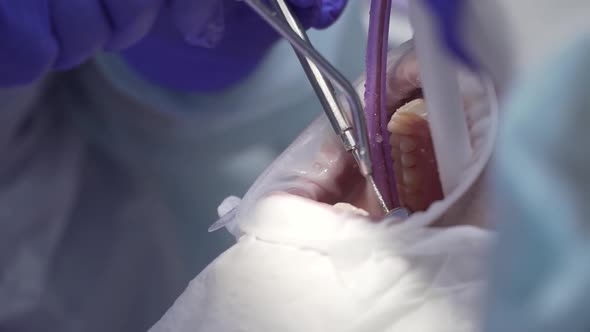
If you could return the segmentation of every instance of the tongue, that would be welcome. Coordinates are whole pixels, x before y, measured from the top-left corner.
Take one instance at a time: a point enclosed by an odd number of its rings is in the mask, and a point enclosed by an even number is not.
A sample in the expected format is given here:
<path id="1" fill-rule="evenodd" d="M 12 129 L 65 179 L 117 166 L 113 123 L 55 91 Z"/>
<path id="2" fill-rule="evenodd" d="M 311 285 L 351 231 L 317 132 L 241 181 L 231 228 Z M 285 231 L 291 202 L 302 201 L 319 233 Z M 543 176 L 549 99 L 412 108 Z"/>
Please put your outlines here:
<path id="1" fill-rule="evenodd" d="M 373 176 L 377 186 L 390 207 L 399 207 L 393 168 L 393 161 L 389 144 L 387 125 L 389 121 L 385 106 L 386 74 L 389 22 L 391 6 L 391 0 L 371 0 L 368 42 L 366 56 L 366 65 L 365 110 L 370 146 L 370 153 L 373 165 Z"/>

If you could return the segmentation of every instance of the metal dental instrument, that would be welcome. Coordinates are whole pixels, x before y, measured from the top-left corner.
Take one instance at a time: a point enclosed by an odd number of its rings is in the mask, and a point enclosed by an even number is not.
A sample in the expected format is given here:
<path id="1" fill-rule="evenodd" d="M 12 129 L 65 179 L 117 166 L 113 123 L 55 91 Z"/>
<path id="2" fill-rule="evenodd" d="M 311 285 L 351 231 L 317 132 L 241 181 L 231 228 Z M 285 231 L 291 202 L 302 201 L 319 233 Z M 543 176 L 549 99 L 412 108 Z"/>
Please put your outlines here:
<path id="1" fill-rule="evenodd" d="M 355 139 L 352 130 L 352 126 L 348 123 L 348 119 L 342 111 L 332 85 L 322 74 L 314 63 L 299 52 L 295 52 L 311 84 L 314 89 L 327 116 L 332 126 L 341 138 L 347 151 L 353 150 L 355 143 Z M 312 47 L 303 27 L 293 14 L 290 9 L 285 0 L 272 0 L 282 16 L 292 29 L 307 43 Z"/>
<path id="2" fill-rule="evenodd" d="M 291 43 L 311 84 L 315 91 L 334 130 L 340 137 L 346 150 L 352 152 L 362 174 L 366 178 L 377 198 L 385 214 L 390 211 L 381 193 L 375 183 L 372 174 L 372 165 L 368 148 L 368 141 L 367 128 L 362 105 L 359 97 L 351 83 L 313 48 L 302 25 L 293 14 L 284 0 L 272 0 L 279 13 L 280 17 L 259 0 L 243 0 L 279 33 Z M 348 101 L 355 126 L 349 124 L 348 119 L 336 97 L 331 81 L 342 90 Z"/>

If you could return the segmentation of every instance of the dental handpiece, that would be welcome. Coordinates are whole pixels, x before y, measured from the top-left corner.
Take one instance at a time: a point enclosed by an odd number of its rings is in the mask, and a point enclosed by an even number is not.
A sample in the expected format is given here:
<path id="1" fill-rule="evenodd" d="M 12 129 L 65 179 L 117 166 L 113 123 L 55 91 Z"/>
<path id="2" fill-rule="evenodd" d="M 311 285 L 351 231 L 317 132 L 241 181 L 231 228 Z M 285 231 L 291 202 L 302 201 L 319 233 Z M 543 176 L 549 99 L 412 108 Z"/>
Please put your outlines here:
<path id="1" fill-rule="evenodd" d="M 355 137 L 353 128 L 350 124 L 336 95 L 332 84 L 322 73 L 315 63 L 295 49 L 295 52 L 326 114 L 334 130 L 341 140 L 344 146 L 345 150 L 351 152 L 363 175 L 366 179 L 376 196 L 381 207 L 385 213 L 389 213 L 389 209 L 371 174 L 371 164 L 366 165 L 366 161 L 360 153 L 358 143 Z M 309 48 L 313 48 L 302 25 L 293 14 L 285 0 L 272 0 L 273 3 L 280 14 L 294 32 L 304 41 L 308 44 Z"/>

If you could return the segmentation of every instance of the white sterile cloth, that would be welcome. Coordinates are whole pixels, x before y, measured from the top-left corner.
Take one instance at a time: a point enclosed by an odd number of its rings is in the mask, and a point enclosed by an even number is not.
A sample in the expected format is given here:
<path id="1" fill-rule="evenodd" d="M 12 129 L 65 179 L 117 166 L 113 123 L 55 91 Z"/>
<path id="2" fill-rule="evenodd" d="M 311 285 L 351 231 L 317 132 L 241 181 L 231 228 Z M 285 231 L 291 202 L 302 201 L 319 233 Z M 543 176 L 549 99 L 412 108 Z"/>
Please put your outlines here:
<path id="1" fill-rule="evenodd" d="M 295 196 L 278 194 L 261 200 L 247 217 L 249 227 L 233 247 L 220 256 L 193 280 L 173 306 L 149 332 L 172 332 L 207 331 L 225 332 L 250 331 L 387 331 L 446 332 L 479 331 L 486 280 L 487 255 L 493 236 L 491 232 L 471 226 L 459 226 L 447 228 L 428 228 L 418 223 L 374 223 L 355 213 Z"/>

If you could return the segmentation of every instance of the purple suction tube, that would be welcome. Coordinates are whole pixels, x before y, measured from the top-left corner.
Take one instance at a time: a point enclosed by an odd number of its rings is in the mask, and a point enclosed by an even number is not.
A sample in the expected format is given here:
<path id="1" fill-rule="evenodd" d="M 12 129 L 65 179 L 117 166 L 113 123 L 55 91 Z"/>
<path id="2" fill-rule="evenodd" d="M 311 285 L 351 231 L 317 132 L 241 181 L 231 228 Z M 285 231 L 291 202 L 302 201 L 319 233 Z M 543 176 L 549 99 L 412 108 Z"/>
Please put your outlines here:
<path id="1" fill-rule="evenodd" d="M 375 182 L 382 195 L 390 208 L 395 208 L 399 206 L 391 149 L 387 127 L 389 120 L 385 105 L 387 56 L 388 48 L 388 36 L 391 6 L 392 0 L 371 0 L 368 41 L 366 56 L 365 113 L 369 138 L 369 150 L 372 162 L 372 169 Z"/>

